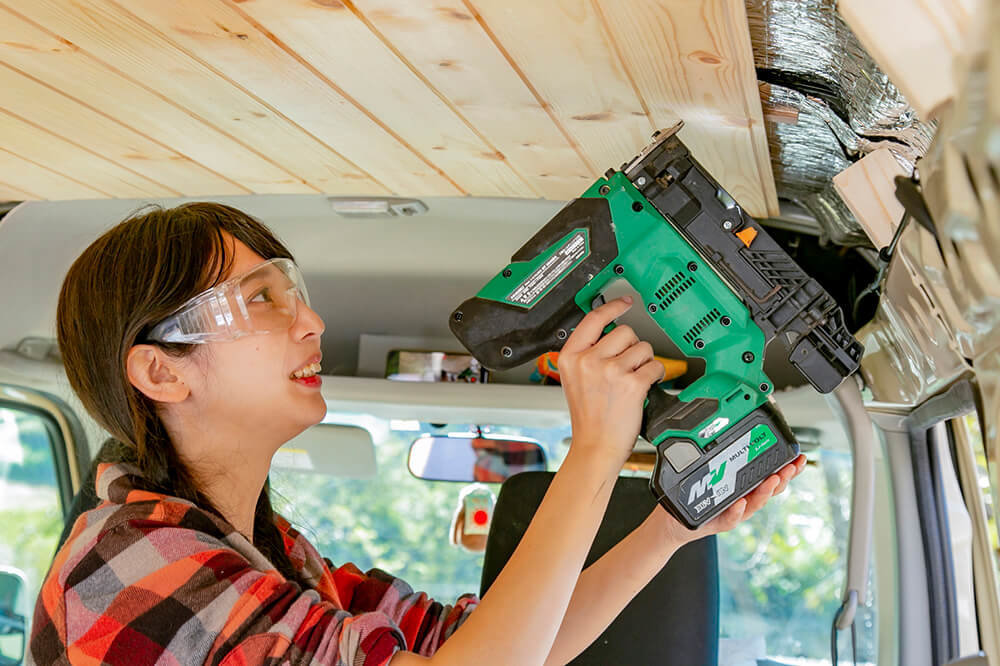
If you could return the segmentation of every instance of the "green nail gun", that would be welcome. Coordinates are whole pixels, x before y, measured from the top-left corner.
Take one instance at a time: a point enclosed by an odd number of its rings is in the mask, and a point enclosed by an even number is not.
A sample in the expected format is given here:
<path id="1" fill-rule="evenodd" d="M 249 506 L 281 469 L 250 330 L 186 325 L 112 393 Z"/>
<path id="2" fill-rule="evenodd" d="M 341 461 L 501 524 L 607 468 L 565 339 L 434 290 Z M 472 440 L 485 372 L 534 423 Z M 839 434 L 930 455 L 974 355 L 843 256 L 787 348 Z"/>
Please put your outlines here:
<path id="1" fill-rule="evenodd" d="M 603 300 L 601 292 L 616 280 L 626 280 L 639 294 L 650 317 L 687 356 L 704 358 L 707 371 L 675 397 L 654 386 L 646 397 L 641 434 L 658 452 L 649 486 L 660 503 L 690 529 L 711 519 L 798 455 L 798 444 L 770 396 L 774 386 L 763 370 L 764 348 L 773 337 L 783 336 L 791 364 L 820 392 L 829 393 L 858 368 L 863 349 L 847 330 L 838 304 L 815 280 L 811 279 L 696 161 L 676 134 L 681 124 L 653 135 L 655 141 L 619 170 L 610 170 L 579 198 L 571 201 L 512 257 L 511 263 L 451 314 L 452 332 L 487 369 L 507 370 L 560 347 L 584 315 Z"/>

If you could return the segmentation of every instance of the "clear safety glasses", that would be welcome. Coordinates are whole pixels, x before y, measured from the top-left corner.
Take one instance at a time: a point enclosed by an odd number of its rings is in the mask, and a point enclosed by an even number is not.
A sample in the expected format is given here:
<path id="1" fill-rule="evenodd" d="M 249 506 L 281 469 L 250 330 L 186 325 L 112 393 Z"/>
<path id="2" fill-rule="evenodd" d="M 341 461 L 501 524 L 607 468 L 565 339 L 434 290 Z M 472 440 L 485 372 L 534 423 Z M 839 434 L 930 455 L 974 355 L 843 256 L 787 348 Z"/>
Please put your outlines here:
<path id="1" fill-rule="evenodd" d="M 155 326 L 148 337 L 150 341 L 181 343 L 203 343 L 235 340 L 245 336 L 261 334 L 288 329 L 296 318 L 297 304 L 300 299 L 308 306 L 309 300 L 304 280 L 297 266 L 290 259 L 276 258 L 264 262 L 248 272 L 230 279 L 194 297 L 179 310 Z"/>

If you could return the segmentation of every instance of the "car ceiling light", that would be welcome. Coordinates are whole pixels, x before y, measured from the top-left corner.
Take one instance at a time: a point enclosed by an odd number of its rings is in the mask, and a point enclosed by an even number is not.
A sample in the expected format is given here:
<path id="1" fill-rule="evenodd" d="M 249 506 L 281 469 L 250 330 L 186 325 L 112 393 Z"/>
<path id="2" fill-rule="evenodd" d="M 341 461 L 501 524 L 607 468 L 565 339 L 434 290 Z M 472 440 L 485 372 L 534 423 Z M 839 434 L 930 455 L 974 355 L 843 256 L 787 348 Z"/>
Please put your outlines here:
<path id="1" fill-rule="evenodd" d="M 424 202 L 416 199 L 392 197 L 330 197 L 329 200 L 335 212 L 344 217 L 362 217 L 366 218 L 379 217 L 410 217 L 426 213 L 428 208 Z"/>

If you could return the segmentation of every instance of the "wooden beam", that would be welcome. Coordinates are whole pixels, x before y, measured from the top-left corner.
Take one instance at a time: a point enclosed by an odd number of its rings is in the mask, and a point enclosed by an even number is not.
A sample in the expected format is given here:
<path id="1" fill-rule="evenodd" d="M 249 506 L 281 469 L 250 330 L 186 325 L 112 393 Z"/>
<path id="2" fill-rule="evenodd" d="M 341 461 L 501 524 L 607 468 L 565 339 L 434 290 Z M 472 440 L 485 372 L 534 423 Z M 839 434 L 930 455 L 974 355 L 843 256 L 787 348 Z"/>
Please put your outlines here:
<path id="1" fill-rule="evenodd" d="M 927 0 L 917 3 L 906 0 L 840 0 L 836 8 L 862 44 L 923 120 L 934 119 L 957 93 L 956 61 L 969 45 L 971 32 L 977 29 L 976 18 L 983 6 L 983 0 Z"/>
<path id="2" fill-rule="evenodd" d="M 0 88 L 6 92 L 0 99 L 0 108 L 45 127 L 49 131 L 150 179 L 159 182 L 179 194 L 191 196 L 207 195 L 248 194 L 249 190 L 192 161 L 169 147 L 153 141 L 93 109 L 83 105 L 47 86 L 0 63 Z"/>
<path id="3" fill-rule="evenodd" d="M 650 141 L 651 132 L 683 118 L 687 124 L 682 135 L 696 156 L 751 214 L 762 217 L 778 210 L 743 5 L 735 0 L 639 0 L 625 4 L 592 0 L 578 0 L 557 3 L 520 0 L 502 3 L 474 0 L 464 2 L 491 35 L 523 77 L 599 171 L 620 165 Z"/>
<path id="4" fill-rule="evenodd" d="M 655 127 L 670 127 L 679 117 L 686 123 L 679 136 L 691 149 L 694 155 L 750 214 L 759 217 L 779 214 L 777 198 L 744 3 L 740 0 L 633 0 L 625 4 L 614 0 L 595 0 L 610 31 L 612 41 Z"/>
<path id="5" fill-rule="evenodd" d="M 876 248 L 882 248 L 889 244 L 904 212 L 902 205 L 896 200 L 894 177 L 898 175 L 908 175 L 905 169 L 896 159 L 889 148 L 882 148 L 870 153 L 835 176 L 833 182 L 835 189 L 847 205 Z"/>

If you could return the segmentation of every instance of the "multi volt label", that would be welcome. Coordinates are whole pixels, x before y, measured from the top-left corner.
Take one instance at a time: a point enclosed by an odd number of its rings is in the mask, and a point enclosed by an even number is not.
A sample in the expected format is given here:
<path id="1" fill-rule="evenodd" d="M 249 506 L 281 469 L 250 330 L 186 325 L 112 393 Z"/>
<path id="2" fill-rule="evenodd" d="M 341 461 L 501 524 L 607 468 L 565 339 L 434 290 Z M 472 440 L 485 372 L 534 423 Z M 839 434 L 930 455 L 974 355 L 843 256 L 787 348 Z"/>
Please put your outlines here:
<path id="1" fill-rule="evenodd" d="M 684 502 L 691 516 L 696 520 L 704 513 L 716 505 L 720 504 L 737 491 L 736 482 L 739 471 L 747 466 L 777 442 L 777 438 L 767 425 L 759 424 L 731 444 L 721 453 L 716 456 L 696 474 L 689 477 L 682 482 L 679 499 Z"/>
<path id="2" fill-rule="evenodd" d="M 514 289 L 505 299 L 512 304 L 529 308 L 557 284 L 589 254 L 589 244 L 586 230 L 581 230 L 574 233 L 565 240 L 560 247 Z"/>

